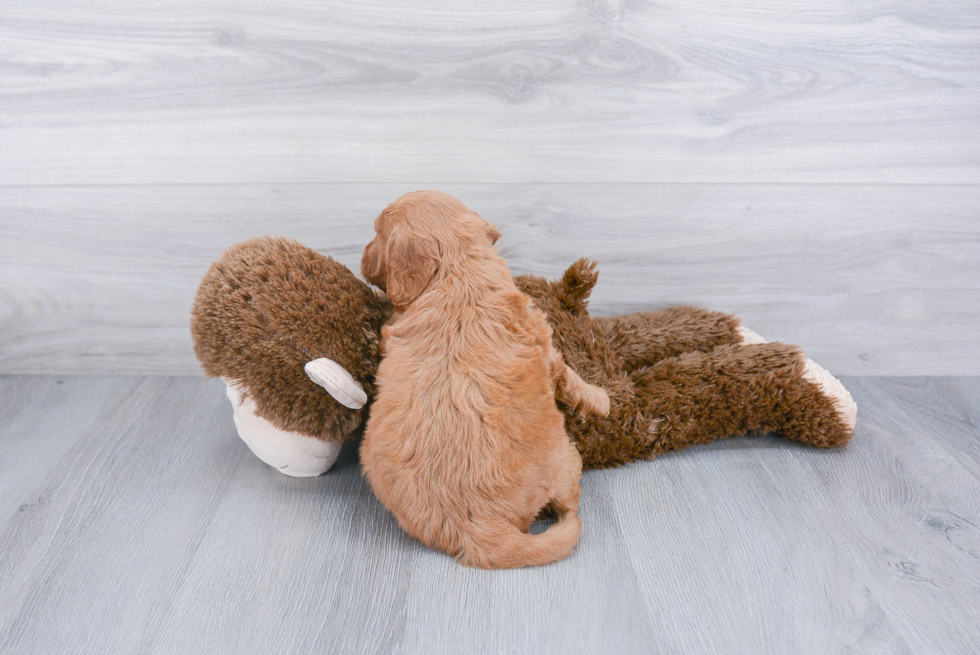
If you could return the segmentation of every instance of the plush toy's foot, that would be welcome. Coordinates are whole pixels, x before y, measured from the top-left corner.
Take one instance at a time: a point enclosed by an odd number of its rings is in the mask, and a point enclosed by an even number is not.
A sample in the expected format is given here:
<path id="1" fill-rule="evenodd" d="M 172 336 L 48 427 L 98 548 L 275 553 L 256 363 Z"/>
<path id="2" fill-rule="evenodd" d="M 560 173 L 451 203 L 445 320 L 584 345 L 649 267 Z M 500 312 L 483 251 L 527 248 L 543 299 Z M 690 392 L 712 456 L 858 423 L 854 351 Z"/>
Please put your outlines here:
<path id="1" fill-rule="evenodd" d="M 856 424 L 857 406 L 851 395 L 841 382 L 822 367 L 811 359 L 806 358 L 803 378 L 817 385 L 821 389 L 822 393 L 830 398 L 837 407 L 848 430 L 853 431 Z"/>
<path id="2" fill-rule="evenodd" d="M 235 423 L 239 436 L 259 459 L 284 474 L 296 477 L 313 477 L 324 473 L 331 468 L 338 456 L 343 442 L 327 442 L 297 433 L 279 429 L 267 420 L 256 415 L 256 406 L 252 399 L 245 396 L 228 380 L 223 380 L 227 387 L 227 395 L 233 406 Z"/>
<path id="3" fill-rule="evenodd" d="M 856 425 L 857 406 L 851 395 L 841 382 L 825 369 L 810 358 L 805 358 L 805 364 L 803 378 L 817 386 L 823 395 L 830 399 L 839 412 L 842 422 L 851 433 Z M 766 339 L 757 333 L 741 325 L 736 329 L 742 338 L 742 345 L 760 344 L 769 343 Z"/>
<path id="4" fill-rule="evenodd" d="M 745 327 L 740 325 L 736 330 L 741 337 L 742 338 L 741 345 L 750 345 L 767 343 L 767 340 L 757 333 Z"/>

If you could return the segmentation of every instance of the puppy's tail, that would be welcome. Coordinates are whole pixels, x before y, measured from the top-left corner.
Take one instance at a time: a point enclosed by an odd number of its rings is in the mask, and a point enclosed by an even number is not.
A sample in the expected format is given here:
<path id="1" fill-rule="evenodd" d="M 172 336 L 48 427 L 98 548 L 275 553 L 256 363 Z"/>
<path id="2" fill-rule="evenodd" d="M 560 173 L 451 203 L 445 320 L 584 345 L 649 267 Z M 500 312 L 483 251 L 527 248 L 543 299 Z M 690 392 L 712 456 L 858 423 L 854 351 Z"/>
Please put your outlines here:
<path id="1" fill-rule="evenodd" d="M 476 568 L 493 569 L 516 568 L 543 565 L 563 559 L 574 551 L 581 533 L 581 523 L 577 513 L 567 513 L 552 527 L 538 535 L 523 533 L 514 525 L 501 521 L 485 524 L 467 534 L 463 551 L 459 556 L 460 563 Z"/>

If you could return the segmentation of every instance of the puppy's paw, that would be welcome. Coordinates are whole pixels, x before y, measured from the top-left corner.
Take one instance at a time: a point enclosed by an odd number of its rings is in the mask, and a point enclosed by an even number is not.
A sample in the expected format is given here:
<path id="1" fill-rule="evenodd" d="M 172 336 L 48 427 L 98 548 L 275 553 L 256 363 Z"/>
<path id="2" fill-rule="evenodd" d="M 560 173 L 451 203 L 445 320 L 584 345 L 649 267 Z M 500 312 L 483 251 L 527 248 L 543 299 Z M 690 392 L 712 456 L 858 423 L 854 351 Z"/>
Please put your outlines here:
<path id="1" fill-rule="evenodd" d="M 591 414 L 601 416 L 607 416 L 610 411 L 610 399 L 607 392 L 603 389 L 594 385 L 586 384 L 582 392 L 579 407 L 579 411 L 584 414 Z"/>

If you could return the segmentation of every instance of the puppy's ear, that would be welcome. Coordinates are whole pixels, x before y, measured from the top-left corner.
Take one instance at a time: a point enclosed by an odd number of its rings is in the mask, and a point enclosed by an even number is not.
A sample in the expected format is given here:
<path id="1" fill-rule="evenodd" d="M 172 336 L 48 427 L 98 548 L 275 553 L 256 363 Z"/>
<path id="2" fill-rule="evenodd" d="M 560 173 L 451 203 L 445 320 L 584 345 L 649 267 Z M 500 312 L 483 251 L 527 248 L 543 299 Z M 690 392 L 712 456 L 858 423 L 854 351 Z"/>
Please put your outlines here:
<path id="1" fill-rule="evenodd" d="M 487 223 L 487 233 L 492 245 L 496 243 L 502 235 L 501 234 L 494 225 Z"/>
<path id="2" fill-rule="evenodd" d="M 362 276 L 370 283 L 382 289 L 386 283 L 379 256 L 380 250 L 376 239 L 368 244 L 362 256 L 361 267 Z"/>
<path id="3" fill-rule="evenodd" d="M 438 269 L 440 259 L 438 245 L 431 237 L 416 234 L 400 226 L 394 229 L 388 238 L 386 256 L 387 281 L 386 282 L 388 298 L 395 306 L 404 307 L 420 295 Z"/>

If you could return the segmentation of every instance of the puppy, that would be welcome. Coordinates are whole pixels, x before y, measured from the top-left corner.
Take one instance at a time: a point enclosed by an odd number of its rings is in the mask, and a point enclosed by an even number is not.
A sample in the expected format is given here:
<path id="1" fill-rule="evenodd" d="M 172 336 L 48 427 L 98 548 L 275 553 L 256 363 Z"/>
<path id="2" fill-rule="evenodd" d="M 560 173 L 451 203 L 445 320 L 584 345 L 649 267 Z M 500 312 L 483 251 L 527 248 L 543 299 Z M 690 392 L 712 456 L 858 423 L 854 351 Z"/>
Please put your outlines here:
<path id="1" fill-rule="evenodd" d="M 581 380 L 552 345 L 551 330 L 545 318 L 515 286 L 506 264 L 493 246 L 500 235 L 494 227 L 449 194 L 423 191 L 404 195 L 386 208 L 375 222 L 376 238 L 365 248 L 361 271 L 367 280 L 385 290 L 397 310 L 393 321 L 381 331 L 383 357 L 376 377 L 377 393 L 361 446 L 361 465 L 375 494 L 409 534 L 430 546 L 454 555 L 465 565 L 491 569 L 540 565 L 563 559 L 575 549 L 582 528 L 577 513 L 580 491 L 581 457 L 565 433 L 563 417 L 555 405 L 555 394 L 580 410 L 605 416 L 610 408 L 606 392 Z M 543 508 L 558 514 L 559 522 L 540 535 L 528 535 L 529 527 Z"/>

